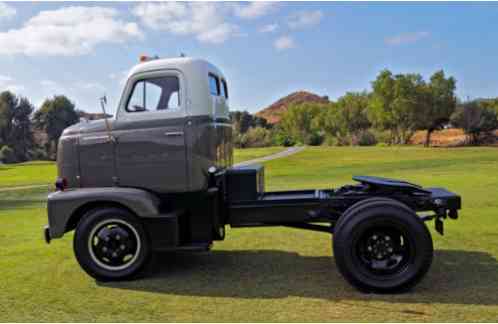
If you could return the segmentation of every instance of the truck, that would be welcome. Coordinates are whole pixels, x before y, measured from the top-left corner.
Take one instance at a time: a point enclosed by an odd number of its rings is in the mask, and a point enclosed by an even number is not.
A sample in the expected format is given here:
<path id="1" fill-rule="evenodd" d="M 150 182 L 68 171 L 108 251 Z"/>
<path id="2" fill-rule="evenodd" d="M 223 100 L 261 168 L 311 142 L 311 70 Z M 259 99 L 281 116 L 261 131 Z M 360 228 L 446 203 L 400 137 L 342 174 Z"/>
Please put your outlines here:
<path id="1" fill-rule="evenodd" d="M 74 230 L 73 247 L 76 259 L 84 271 L 99 281 L 126 280 L 137 278 L 155 251 L 209 251 L 214 241 L 225 240 L 225 228 L 270 227 L 282 226 L 331 234 L 333 254 L 338 270 L 350 284 L 364 292 L 393 293 L 409 290 L 428 273 L 433 257 L 433 241 L 425 222 L 434 220 L 436 231 L 443 235 L 443 221 L 448 218 L 456 219 L 462 203 L 459 196 L 443 188 L 425 188 L 405 181 L 371 176 L 354 176 L 355 183 L 328 189 L 265 191 L 264 167 L 260 165 L 233 166 L 232 126 L 230 121 L 228 82 L 221 70 L 205 60 L 185 57 L 162 59 L 144 57 L 129 73 L 115 116 L 111 119 L 83 122 L 66 128 L 58 141 L 56 190 L 47 196 L 48 224 L 44 229 L 46 243 Z"/>

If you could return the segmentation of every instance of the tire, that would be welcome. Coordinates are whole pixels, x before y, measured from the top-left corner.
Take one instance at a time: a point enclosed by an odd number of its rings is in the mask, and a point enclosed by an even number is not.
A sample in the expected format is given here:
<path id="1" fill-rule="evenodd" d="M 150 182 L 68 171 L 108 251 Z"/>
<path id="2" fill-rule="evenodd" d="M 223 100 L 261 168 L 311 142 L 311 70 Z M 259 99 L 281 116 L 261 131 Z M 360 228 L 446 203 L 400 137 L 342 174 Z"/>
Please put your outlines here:
<path id="1" fill-rule="evenodd" d="M 363 292 L 388 293 L 402 292 L 408 290 L 418 283 L 425 275 L 429 269 L 432 262 L 433 252 L 433 247 L 431 235 L 424 223 L 410 208 L 403 204 L 394 200 L 386 198 L 374 198 L 361 201 L 349 208 L 339 219 L 334 229 L 333 244 L 334 255 L 338 269 L 348 282 Z"/>
<path id="2" fill-rule="evenodd" d="M 148 262 L 151 253 L 149 240 L 142 224 L 133 214 L 124 209 L 112 207 L 102 207 L 88 211 L 81 219 L 77 226 L 73 243 L 73 248 L 77 261 L 87 274 L 100 281 L 113 281 L 130 279 L 136 276 Z"/>

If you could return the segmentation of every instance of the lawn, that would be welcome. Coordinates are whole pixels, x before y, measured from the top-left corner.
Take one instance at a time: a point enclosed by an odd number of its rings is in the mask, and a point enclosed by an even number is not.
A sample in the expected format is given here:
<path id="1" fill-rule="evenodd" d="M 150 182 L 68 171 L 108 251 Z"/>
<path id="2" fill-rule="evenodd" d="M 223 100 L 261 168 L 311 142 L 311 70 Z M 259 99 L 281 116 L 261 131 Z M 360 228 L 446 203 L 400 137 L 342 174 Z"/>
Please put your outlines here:
<path id="1" fill-rule="evenodd" d="M 277 153 L 282 151 L 286 149 L 283 147 L 265 147 L 263 148 L 241 149 L 235 149 L 234 152 L 234 163 L 238 163 L 244 161 L 251 160 L 265 156 Z"/>
<path id="2" fill-rule="evenodd" d="M 498 315 L 498 148 L 423 149 L 418 147 L 376 148 L 310 148 L 289 157 L 265 163 L 267 189 L 327 188 L 350 182 L 351 175 L 359 174 L 398 177 L 427 186 L 444 186 L 463 195 L 463 209 L 458 220 L 447 220 L 445 237 L 434 233 L 430 222 L 436 249 L 434 263 L 428 275 L 412 292 L 399 295 L 361 294 L 349 286 L 338 273 L 331 252 L 330 235 L 284 228 L 250 229 L 229 229 L 226 241 L 215 244 L 211 252 L 196 254 L 159 254 L 144 278 L 133 282 L 100 283 L 83 274 L 72 255 L 72 233 L 47 245 L 42 241 L 41 230 L 46 221 L 43 199 L 47 193 L 45 188 L 0 193 L 0 272 L 0 321 L 146 321 L 150 322 L 173 321 L 215 322 L 240 321 L 339 321 L 354 322 L 377 321 L 411 322 L 426 321 L 449 322 L 482 321 L 495 322 Z"/>
<path id="3" fill-rule="evenodd" d="M 34 162 L 22 163 L 12 165 L 4 164 L 0 165 L 0 187 L 11 187 L 20 186 L 37 185 L 53 183 L 56 177 L 56 168 L 54 162 L 42 161 L 38 161 Z"/>

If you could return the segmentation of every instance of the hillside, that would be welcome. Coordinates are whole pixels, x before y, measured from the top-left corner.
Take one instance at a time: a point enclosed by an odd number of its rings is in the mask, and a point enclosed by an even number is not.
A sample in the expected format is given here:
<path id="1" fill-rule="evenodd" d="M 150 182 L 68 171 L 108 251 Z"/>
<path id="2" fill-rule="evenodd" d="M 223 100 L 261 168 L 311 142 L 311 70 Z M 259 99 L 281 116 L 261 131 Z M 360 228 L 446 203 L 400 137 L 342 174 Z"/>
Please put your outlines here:
<path id="1" fill-rule="evenodd" d="M 321 96 L 305 91 L 297 91 L 286 96 L 280 99 L 271 105 L 259 111 L 255 116 L 261 117 L 266 119 L 269 123 L 274 124 L 279 122 L 282 114 L 286 111 L 291 104 L 314 103 L 328 103 L 329 101 L 328 96 Z"/>

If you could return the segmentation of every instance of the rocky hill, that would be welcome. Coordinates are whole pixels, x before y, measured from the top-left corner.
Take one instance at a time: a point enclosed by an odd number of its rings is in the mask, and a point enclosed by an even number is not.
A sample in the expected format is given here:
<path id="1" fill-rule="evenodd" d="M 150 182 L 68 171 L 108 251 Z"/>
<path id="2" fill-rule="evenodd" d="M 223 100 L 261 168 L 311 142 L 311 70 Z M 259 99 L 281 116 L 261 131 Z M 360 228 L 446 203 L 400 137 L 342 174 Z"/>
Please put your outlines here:
<path id="1" fill-rule="evenodd" d="M 280 99 L 271 105 L 259 111 L 255 116 L 261 117 L 266 119 L 269 123 L 274 124 L 279 122 L 282 114 L 286 111 L 291 104 L 314 103 L 328 103 L 329 101 L 328 96 L 321 96 L 305 91 L 298 91 L 293 93 L 292 93 L 287 96 Z"/>

